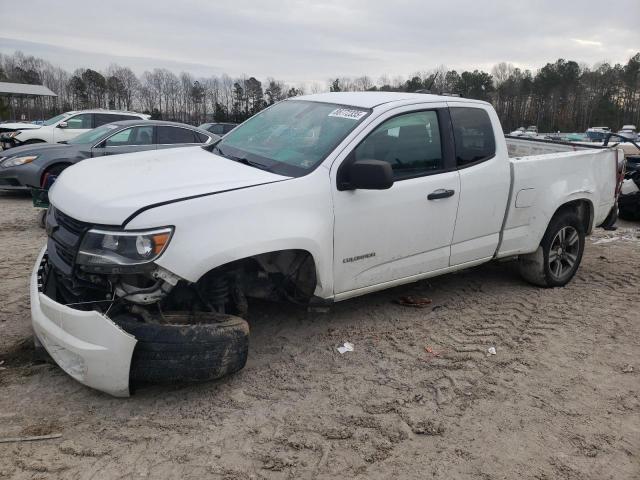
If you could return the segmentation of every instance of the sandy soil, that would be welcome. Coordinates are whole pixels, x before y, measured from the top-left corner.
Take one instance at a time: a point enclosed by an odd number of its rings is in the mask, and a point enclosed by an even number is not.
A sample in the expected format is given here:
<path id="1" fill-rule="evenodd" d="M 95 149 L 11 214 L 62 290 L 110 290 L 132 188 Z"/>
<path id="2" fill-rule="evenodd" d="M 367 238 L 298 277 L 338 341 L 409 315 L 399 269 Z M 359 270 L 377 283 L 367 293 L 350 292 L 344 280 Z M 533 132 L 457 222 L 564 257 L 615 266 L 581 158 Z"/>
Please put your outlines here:
<path id="1" fill-rule="evenodd" d="M 244 370 L 229 378 L 210 384 L 141 389 L 130 399 L 115 399 L 81 386 L 53 365 L 32 362 L 27 346 L 30 335 L 27 278 L 44 235 L 35 223 L 35 212 L 27 198 L 2 194 L 0 201 L 0 350 L 0 438 L 61 433 L 62 438 L 30 443 L 0 443 L 0 478 L 152 478 L 277 479 L 334 478 L 541 479 L 640 479 L 640 227 L 629 224 L 617 232 L 597 232 L 589 241 L 584 261 L 574 281 L 564 289 L 541 290 L 522 283 L 511 264 L 489 265 L 337 304 L 329 313 L 308 313 L 292 306 L 252 305 L 250 361 Z M 431 298 L 433 304 L 427 309 L 406 308 L 392 302 L 405 294 Z M 355 351 L 340 355 L 335 348 L 346 340 L 355 344 Z M 497 355 L 486 355 L 490 346 L 496 347 Z"/>

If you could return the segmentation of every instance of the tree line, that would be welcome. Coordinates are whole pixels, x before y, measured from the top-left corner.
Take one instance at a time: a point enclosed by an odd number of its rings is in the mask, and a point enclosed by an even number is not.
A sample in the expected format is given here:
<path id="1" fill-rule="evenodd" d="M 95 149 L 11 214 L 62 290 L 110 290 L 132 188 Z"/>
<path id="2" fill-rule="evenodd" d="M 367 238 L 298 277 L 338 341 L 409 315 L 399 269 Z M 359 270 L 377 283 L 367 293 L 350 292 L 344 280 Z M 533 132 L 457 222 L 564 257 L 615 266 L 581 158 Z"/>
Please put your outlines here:
<path id="1" fill-rule="evenodd" d="M 608 126 L 615 129 L 624 124 L 640 124 L 640 53 L 635 54 L 625 65 L 602 63 L 592 67 L 574 61 L 561 59 L 547 64 L 535 72 L 520 69 L 509 63 L 495 64 L 490 73 L 479 70 L 458 72 L 442 66 L 405 77 L 384 75 L 375 80 L 368 76 L 331 78 L 326 85 L 296 86 L 268 77 L 264 83 L 252 76 L 233 78 L 226 74 L 199 79 L 186 72 L 176 74 L 166 69 L 157 68 L 138 76 L 129 67 L 113 64 L 103 72 L 83 67 L 71 73 L 42 59 L 16 52 L 12 55 L 0 55 L 0 81 L 45 85 L 59 96 L 44 99 L 38 104 L 18 99 L 10 106 L 0 100 L 0 118 L 6 119 L 11 115 L 33 118 L 41 112 L 47 117 L 69 110 L 96 108 L 135 110 L 151 114 L 155 118 L 197 124 L 207 121 L 242 121 L 266 107 L 285 98 L 324 91 L 369 91 L 430 92 L 484 100 L 493 103 L 506 132 L 521 126 L 537 125 L 541 131 L 582 131 L 591 126 Z"/>

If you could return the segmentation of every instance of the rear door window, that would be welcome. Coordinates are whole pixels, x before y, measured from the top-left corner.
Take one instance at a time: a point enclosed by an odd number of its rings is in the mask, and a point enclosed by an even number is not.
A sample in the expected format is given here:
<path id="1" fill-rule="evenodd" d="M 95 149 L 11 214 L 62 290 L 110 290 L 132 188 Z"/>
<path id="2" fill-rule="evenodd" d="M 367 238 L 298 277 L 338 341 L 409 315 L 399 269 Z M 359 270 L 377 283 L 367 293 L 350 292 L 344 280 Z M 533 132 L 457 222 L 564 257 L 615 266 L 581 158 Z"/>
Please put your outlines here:
<path id="1" fill-rule="evenodd" d="M 153 142 L 153 126 L 140 126 L 138 127 L 134 127 L 123 130 L 108 138 L 105 144 L 108 147 L 123 146 L 134 146 L 151 145 Z"/>
<path id="2" fill-rule="evenodd" d="M 496 149 L 494 132 L 489 115 L 485 110 L 480 108 L 460 107 L 450 107 L 450 113 L 454 136 L 457 166 L 461 168 L 487 160 L 493 157 Z"/>
<path id="3" fill-rule="evenodd" d="M 120 119 L 118 115 L 103 113 L 97 113 L 99 114 L 95 114 L 95 127 L 102 126 L 102 125 L 118 121 Z"/>
<path id="4" fill-rule="evenodd" d="M 106 124 L 119 121 L 128 120 L 141 120 L 138 116 L 120 114 L 112 113 L 96 113 L 95 116 L 95 126 L 97 127 Z"/>
<path id="5" fill-rule="evenodd" d="M 200 143 L 196 137 L 194 132 L 184 128 L 168 126 L 158 126 L 158 144 L 162 145 L 173 144 L 179 144 Z"/>

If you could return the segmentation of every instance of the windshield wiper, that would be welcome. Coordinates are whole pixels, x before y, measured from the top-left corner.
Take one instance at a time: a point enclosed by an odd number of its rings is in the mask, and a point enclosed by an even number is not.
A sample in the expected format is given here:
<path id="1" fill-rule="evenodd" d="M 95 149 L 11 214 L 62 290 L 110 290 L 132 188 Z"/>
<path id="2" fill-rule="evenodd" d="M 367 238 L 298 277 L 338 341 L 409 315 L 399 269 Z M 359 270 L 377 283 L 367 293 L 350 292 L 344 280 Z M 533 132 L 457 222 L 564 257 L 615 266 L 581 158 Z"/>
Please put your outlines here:
<path id="1" fill-rule="evenodd" d="M 241 157 L 228 155 L 227 158 L 237 162 L 267 171 L 271 171 L 270 168 L 263 164 L 258 162 L 252 161 L 244 157 Z"/>
<path id="2" fill-rule="evenodd" d="M 230 160 L 250 166 L 261 169 L 267 171 L 272 171 L 269 167 L 261 163 L 249 160 L 245 157 L 233 156 L 235 155 L 226 154 L 216 145 L 212 150 L 212 151 L 216 152 L 221 156 Z"/>
<path id="3" fill-rule="evenodd" d="M 220 156 L 226 157 L 226 156 L 222 151 L 217 145 L 214 145 L 211 151 L 213 153 L 217 152 Z"/>

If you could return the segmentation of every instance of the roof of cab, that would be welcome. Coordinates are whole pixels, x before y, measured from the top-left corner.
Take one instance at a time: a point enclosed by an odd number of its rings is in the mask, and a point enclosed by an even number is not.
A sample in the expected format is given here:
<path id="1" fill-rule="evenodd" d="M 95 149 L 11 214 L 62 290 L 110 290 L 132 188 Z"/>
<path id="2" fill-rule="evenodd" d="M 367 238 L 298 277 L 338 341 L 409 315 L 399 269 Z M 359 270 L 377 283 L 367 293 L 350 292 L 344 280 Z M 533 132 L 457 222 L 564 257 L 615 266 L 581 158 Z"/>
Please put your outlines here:
<path id="1" fill-rule="evenodd" d="M 330 103 L 365 108 L 373 108 L 383 104 L 401 102 L 413 101 L 423 103 L 450 101 L 459 101 L 477 103 L 486 103 L 480 101 L 457 97 L 452 97 L 429 94 L 396 92 L 332 92 L 324 93 L 314 94 L 291 98 L 291 100 L 301 100 Z"/>
<path id="2" fill-rule="evenodd" d="M 75 110 L 69 111 L 62 113 L 65 115 L 73 115 L 81 113 L 103 113 L 107 114 L 128 115 L 138 116 L 142 119 L 144 118 L 149 119 L 151 115 L 132 111 L 122 110 L 112 110 L 101 108 L 94 108 L 96 109 Z"/>

